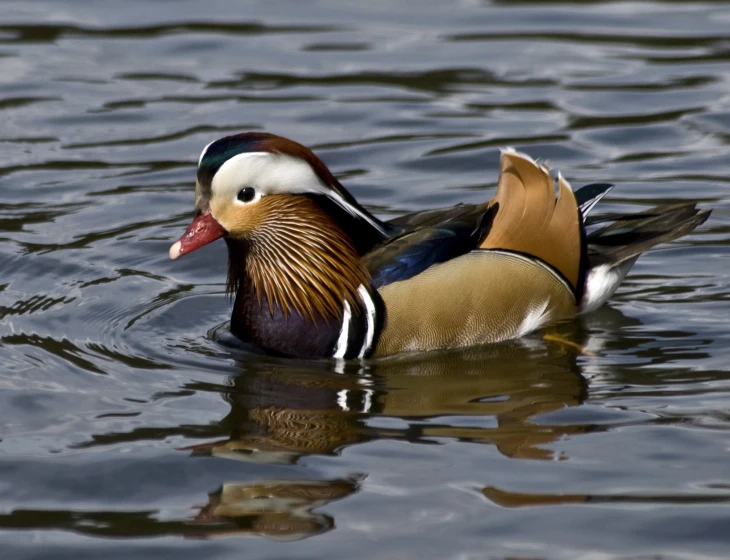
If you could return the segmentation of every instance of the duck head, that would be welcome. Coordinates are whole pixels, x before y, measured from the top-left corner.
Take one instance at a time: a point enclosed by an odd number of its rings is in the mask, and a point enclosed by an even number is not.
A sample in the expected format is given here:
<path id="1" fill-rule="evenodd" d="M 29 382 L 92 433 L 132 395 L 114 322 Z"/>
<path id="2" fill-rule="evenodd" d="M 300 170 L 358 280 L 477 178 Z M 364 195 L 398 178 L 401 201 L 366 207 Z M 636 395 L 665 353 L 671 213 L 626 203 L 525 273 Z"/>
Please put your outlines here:
<path id="1" fill-rule="evenodd" d="M 291 140 L 265 133 L 244 133 L 219 139 L 205 147 L 198 162 L 194 219 L 184 234 L 170 249 L 170 259 L 176 259 L 220 238 L 225 238 L 229 253 L 228 289 L 236 294 L 245 285 L 252 290 L 260 307 L 265 301 L 272 315 L 277 307 L 286 315 L 293 311 L 308 317 L 342 317 L 345 302 L 354 307 L 359 305 L 358 288 L 369 285 L 368 275 L 359 258 L 387 236 L 387 226 L 372 216 L 346 191 L 320 159 L 307 148 Z"/>

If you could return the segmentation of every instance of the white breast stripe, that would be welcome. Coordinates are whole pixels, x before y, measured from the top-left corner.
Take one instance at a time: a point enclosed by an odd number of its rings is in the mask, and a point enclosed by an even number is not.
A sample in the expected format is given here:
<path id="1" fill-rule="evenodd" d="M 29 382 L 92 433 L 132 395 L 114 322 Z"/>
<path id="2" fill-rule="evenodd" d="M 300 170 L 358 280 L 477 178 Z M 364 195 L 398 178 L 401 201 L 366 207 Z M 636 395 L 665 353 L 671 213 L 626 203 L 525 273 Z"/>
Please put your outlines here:
<path id="1" fill-rule="evenodd" d="M 348 348 L 348 341 L 351 316 L 351 311 L 349 303 L 345 300 L 344 307 L 342 325 L 338 340 L 332 357 L 340 359 L 343 358 Z"/>
<path id="2" fill-rule="evenodd" d="M 358 357 L 363 358 L 367 352 L 371 349 L 374 337 L 376 308 L 372 298 L 366 288 L 362 285 L 359 285 L 358 292 L 362 299 L 366 309 L 367 329 L 365 339 L 361 350 Z"/>

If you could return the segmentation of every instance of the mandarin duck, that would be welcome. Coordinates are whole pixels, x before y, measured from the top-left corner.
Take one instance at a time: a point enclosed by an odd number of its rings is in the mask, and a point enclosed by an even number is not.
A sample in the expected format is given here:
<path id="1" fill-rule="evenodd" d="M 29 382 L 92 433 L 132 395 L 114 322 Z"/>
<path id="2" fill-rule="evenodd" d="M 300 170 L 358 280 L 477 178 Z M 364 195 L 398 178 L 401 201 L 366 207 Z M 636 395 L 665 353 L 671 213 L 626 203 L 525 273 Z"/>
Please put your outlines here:
<path id="1" fill-rule="evenodd" d="M 665 205 L 634 214 L 587 217 L 595 205 L 613 186 L 609 184 L 592 184 L 575 191 L 560 174 L 555 181 L 545 166 L 511 148 L 502 151 L 496 195 L 489 202 L 412 213 L 383 222 L 360 205 L 313 152 L 296 141 L 257 131 L 224 137 L 207 145 L 198 160 L 194 220 L 168 253 L 174 260 L 222 237 L 228 246 L 228 291 L 235 296 L 230 327 L 233 335 L 270 353 L 292 357 L 344 359 L 378 357 L 406 352 L 464 347 L 516 338 L 546 326 L 598 308 L 612 296 L 641 253 L 655 245 L 687 234 L 707 219 L 710 212 L 698 210 L 693 202 Z"/>

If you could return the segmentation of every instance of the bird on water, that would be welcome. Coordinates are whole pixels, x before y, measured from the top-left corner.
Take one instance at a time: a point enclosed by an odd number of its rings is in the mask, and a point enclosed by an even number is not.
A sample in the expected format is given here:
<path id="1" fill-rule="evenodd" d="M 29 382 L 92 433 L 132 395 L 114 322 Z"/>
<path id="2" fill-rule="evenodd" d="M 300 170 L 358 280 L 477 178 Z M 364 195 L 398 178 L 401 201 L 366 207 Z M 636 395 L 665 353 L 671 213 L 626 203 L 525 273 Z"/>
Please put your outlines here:
<path id="1" fill-rule="evenodd" d="M 369 358 L 409 352 L 463 347 L 512 339 L 600 307 L 611 297 L 641 254 L 647 249 L 689 233 L 709 217 L 710 211 L 697 209 L 694 203 L 667 204 L 629 215 L 588 216 L 596 204 L 613 186 L 595 183 L 574 191 L 561 175 L 555 181 L 545 166 L 512 149 L 502 150 L 497 193 L 490 201 L 412 213 L 383 222 L 360 205 L 310 149 L 292 140 L 266 133 L 250 132 L 220 138 L 205 147 L 198 161 L 194 219 L 181 238 L 170 247 L 169 256 L 174 260 L 222 237 L 228 248 L 228 290 L 235 296 L 230 330 L 241 339 L 273 354 L 306 358 Z"/>

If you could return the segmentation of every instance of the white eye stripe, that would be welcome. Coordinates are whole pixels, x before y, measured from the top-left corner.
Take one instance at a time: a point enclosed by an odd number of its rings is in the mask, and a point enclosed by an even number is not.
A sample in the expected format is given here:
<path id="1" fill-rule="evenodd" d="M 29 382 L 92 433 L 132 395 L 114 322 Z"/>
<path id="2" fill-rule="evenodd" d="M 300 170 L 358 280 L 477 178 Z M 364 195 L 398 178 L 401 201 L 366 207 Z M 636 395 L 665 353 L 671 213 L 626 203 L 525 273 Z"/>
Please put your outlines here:
<path id="1" fill-rule="evenodd" d="M 212 190 L 215 195 L 235 195 L 242 188 L 247 186 L 253 188 L 262 195 L 320 191 L 324 189 L 323 185 L 311 168 L 305 161 L 288 156 L 275 154 L 267 152 L 248 152 L 235 155 L 226 161 L 218 170 L 212 180 Z"/>
<path id="2" fill-rule="evenodd" d="M 284 154 L 278 154 L 267 152 L 249 152 L 234 155 L 222 165 L 212 179 L 211 186 L 214 196 L 236 197 L 240 189 L 247 186 L 253 188 L 262 196 L 273 194 L 303 194 L 308 193 L 325 195 L 351 215 L 363 219 L 378 230 L 381 234 L 385 233 L 382 227 L 371 217 L 352 205 L 330 186 L 322 182 L 307 161 Z"/>

